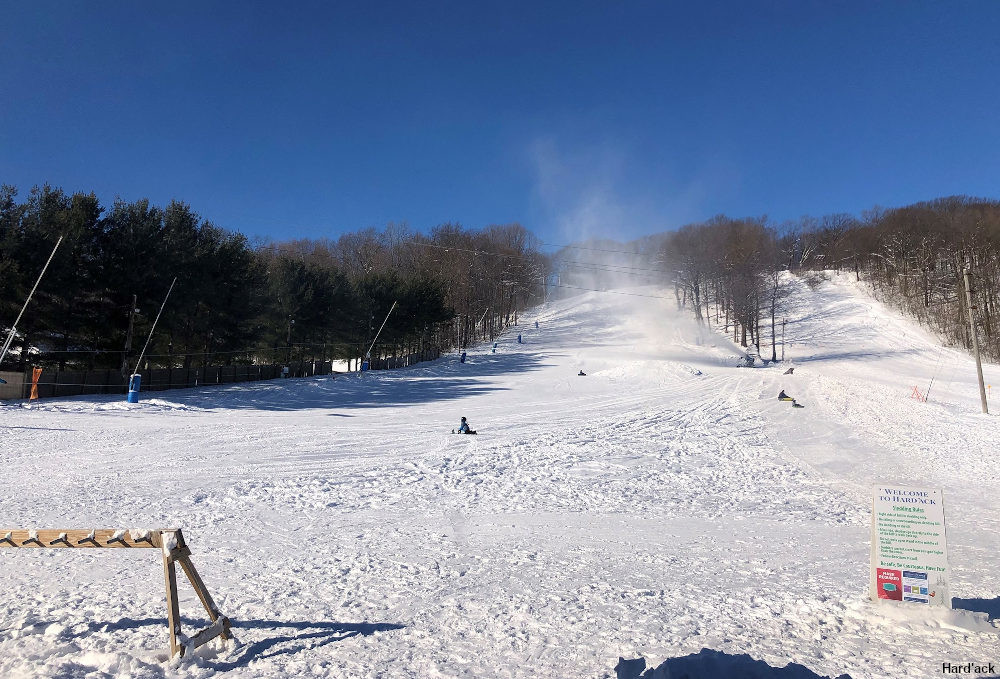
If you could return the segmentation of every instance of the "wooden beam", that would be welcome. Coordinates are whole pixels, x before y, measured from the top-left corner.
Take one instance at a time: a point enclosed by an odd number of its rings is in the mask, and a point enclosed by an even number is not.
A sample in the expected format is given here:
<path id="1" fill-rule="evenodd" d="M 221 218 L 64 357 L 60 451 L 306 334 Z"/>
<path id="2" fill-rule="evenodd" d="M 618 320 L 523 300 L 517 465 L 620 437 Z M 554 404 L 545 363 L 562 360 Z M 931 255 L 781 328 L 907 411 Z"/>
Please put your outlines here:
<path id="1" fill-rule="evenodd" d="M 228 639 L 229 620 L 223 617 L 219 617 L 213 624 L 197 633 L 189 639 L 189 644 L 193 649 L 201 646 L 215 638 L 220 636 L 224 639 Z"/>
<path id="2" fill-rule="evenodd" d="M 161 548 L 161 533 L 174 531 L 123 529 L 8 529 L 0 528 L 0 548 L 148 548 L 157 549 Z"/>
<path id="3" fill-rule="evenodd" d="M 223 639 L 229 639 L 229 621 L 225 617 L 221 615 L 205 585 L 193 564 L 187 556 L 178 559 L 185 573 L 192 585 L 213 623 L 222 620 L 223 629 L 220 633 Z"/>
<path id="4" fill-rule="evenodd" d="M 183 655 L 184 647 L 178 643 L 178 637 L 181 633 L 179 607 L 174 560 L 170 555 L 164 554 L 163 559 L 167 606 L 169 635 L 170 639 L 170 653 L 171 657 L 178 654 Z"/>

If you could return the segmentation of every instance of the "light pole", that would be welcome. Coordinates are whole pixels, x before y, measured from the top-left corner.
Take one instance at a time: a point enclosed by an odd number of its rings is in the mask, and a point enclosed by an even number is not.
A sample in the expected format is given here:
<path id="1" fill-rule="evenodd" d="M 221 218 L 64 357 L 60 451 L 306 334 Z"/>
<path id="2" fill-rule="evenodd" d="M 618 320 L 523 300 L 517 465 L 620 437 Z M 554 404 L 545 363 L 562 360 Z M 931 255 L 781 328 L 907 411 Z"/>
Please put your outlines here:
<path id="1" fill-rule="evenodd" d="M 988 414 L 987 396 L 985 387 L 981 361 L 977 330 L 974 311 L 977 307 L 973 303 L 973 290 L 971 282 L 972 275 L 971 262 L 967 264 L 963 273 L 964 279 L 966 296 L 968 317 L 973 348 L 974 352 L 981 403 L 982 413 Z"/>

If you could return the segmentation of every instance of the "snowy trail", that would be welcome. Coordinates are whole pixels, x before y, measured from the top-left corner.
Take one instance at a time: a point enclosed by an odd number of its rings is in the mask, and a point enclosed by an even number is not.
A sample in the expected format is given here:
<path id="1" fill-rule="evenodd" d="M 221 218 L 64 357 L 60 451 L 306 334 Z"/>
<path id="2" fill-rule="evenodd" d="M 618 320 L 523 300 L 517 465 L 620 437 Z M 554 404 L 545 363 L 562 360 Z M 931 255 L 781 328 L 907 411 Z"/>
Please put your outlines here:
<path id="1" fill-rule="evenodd" d="M 997 628 L 962 612 L 908 622 L 867 602 L 868 492 L 880 478 L 942 485 L 947 493 L 955 594 L 975 610 L 1000 609 L 1000 579 L 993 570 L 1000 541 L 994 522 L 996 418 L 973 416 L 978 400 L 960 353 L 947 354 L 957 373 L 927 404 L 909 400 L 909 384 L 925 383 L 943 354 L 932 340 L 839 278 L 813 291 L 795 279 L 789 314 L 790 363 L 754 370 L 734 368 L 739 347 L 672 309 L 673 302 L 593 294 L 548 304 L 522 326 L 523 346 L 508 334 L 495 355 L 481 347 L 464 366 L 452 357 L 401 371 L 169 392 L 133 407 L 110 400 L 69 399 L 0 410 L 5 521 L 13 526 L 181 526 L 219 607 L 234 621 L 238 644 L 168 665 L 158 661 L 166 642 L 160 564 L 135 554 L 0 551 L 0 676 L 175 677 L 459 677 L 610 676 L 618 657 L 643 655 L 653 664 L 708 648 L 762 659 L 777 667 L 796 661 L 823 675 L 865 677 L 939 676 L 941 660 L 996 660 Z M 462 414 L 481 432 L 476 438 L 449 435 Z M 808 405 L 794 412 L 774 399 L 783 387 Z M 197 600 L 183 589 L 182 614 L 197 615 Z"/>

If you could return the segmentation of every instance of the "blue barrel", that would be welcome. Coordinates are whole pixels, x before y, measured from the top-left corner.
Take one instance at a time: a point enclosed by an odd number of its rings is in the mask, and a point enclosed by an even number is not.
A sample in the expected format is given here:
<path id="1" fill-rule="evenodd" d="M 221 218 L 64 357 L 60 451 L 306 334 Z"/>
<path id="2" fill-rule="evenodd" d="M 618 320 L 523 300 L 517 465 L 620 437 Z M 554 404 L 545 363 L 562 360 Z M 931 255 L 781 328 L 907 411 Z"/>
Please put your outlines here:
<path id="1" fill-rule="evenodd" d="M 538 329 L 539 327 L 539 322 L 536 320 L 534 324 L 535 328 Z"/>
<path id="2" fill-rule="evenodd" d="M 461 353 L 460 362 L 464 364 L 466 361 L 467 354 L 464 351 Z"/>
<path id="3" fill-rule="evenodd" d="M 369 370 L 369 359 L 364 359 L 361 365 L 361 372 Z"/>
<path id="4" fill-rule="evenodd" d="M 132 403 L 139 403 L 139 395 L 141 383 L 141 374 L 133 374 L 130 379 L 127 397 L 127 402 Z"/>
<path id="5" fill-rule="evenodd" d="M 518 336 L 517 340 L 519 344 L 522 343 L 522 335 L 520 334 L 518 334 Z"/>

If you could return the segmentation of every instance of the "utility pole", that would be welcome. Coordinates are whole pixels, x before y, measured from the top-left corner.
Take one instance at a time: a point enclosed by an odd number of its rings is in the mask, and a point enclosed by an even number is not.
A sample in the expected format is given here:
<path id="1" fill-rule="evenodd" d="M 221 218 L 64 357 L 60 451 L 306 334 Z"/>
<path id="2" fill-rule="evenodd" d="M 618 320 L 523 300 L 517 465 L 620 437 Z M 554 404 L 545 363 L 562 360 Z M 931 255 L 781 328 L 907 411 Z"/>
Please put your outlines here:
<path id="1" fill-rule="evenodd" d="M 982 412 L 988 414 L 987 398 L 982 368 L 978 338 L 974 314 L 975 307 L 973 303 L 971 280 L 972 275 L 971 262 L 966 265 L 964 272 L 964 276 L 967 304 L 968 315 L 971 335 L 976 364 L 978 381 L 981 400 Z"/>
<path id="2" fill-rule="evenodd" d="M 123 378 L 127 380 L 129 376 L 128 365 L 128 359 L 132 346 L 134 326 L 134 316 L 139 311 L 137 308 L 137 297 L 134 293 L 129 313 L 128 327 L 122 361 L 121 370 Z"/>

